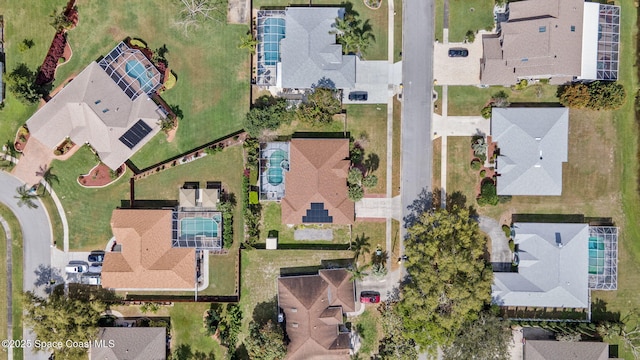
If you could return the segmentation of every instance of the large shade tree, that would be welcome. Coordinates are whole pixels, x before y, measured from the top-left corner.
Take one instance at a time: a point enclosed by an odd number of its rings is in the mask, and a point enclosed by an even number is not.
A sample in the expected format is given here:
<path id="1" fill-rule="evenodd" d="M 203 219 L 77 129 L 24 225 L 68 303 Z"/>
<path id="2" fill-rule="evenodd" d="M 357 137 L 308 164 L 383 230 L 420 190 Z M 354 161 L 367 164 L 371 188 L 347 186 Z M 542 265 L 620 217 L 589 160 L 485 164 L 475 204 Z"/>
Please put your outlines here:
<path id="1" fill-rule="evenodd" d="M 444 360 L 482 360 L 486 359 L 501 360 L 510 360 L 509 345 L 511 338 L 511 331 L 507 322 L 501 319 L 491 312 L 486 311 L 481 313 L 476 320 L 468 322 L 456 337 L 451 345 L 443 349 Z"/>
<path id="2" fill-rule="evenodd" d="M 418 214 L 408 229 L 408 234 L 405 244 L 408 257 L 407 268 L 410 279 L 402 289 L 403 297 L 397 309 L 403 318 L 406 336 L 415 340 L 416 344 L 426 350 L 434 350 L 436 346 L 446 346 L 450 344 L 466 322 L 474 320 L 480 311 L 491 299 L 492 270 L 483 257 L 487 240 L 480 234 L 477 221 L 472 218 L 470 209 L 454 206 L 449 210 L 434 210 L 428 209 Z"/>
<path id="3" fill-rule="evenodd" d="M 53 349 L 56 359 L 74 359 L 86 357 L 87 348 L 68 346 L 64 346 L 69 339 L 78 342 L 86 342 L 94 339 L 98 329 L 98 322 L 100 315 L 106 308 L 103 301 L 96 298 L 82 299 L 64 296 L 63 292 L 55 292 L 48 298 L 38 296 L 31 292 L 26 292 L 24 296 L 25 312 L 25 324 L 31 328 L 39 340 L 45 342 L 62 342 L 63 346 L 58 349 Z"/>

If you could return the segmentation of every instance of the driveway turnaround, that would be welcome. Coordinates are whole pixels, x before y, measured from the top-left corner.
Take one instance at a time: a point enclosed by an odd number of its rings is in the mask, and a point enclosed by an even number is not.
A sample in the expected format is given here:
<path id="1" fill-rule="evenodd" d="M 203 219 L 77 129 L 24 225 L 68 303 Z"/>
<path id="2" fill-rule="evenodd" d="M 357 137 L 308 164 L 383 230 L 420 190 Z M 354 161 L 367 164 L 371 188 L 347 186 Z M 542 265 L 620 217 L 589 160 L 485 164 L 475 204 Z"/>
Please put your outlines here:
<path id="1" fill-rule="evenodd" d="M 473 43 L 435 43 L 434 48 L 434 78 L 438 85 L 480 85 L 480 62 L 483 55 L 482 38 L 482 33 L 479 33 Z M 463 48 L 468 50 L 468 57 L 448 57 L 449 49 L 456 49 Z"/>

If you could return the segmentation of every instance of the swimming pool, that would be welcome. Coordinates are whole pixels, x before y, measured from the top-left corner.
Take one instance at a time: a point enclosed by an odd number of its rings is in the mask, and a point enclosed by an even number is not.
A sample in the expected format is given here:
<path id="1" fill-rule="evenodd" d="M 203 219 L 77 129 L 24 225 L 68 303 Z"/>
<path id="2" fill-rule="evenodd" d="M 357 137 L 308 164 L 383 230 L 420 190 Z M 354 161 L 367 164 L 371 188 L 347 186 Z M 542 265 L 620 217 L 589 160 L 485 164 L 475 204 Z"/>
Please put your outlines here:
<path id="1" fill-rule="evenodd" d="M 218 230 L 219 226 L 218 223 L 211 218 L 195 217 L 190 217 L 181 219 L 180 224 L 180 234 L 182 238 L 187 238 L 192 239 L 198 236 L 203 236 L 211 238 L 215 238 L 218 237 Z"/>
<path id="2" fill-rule="evenodd" d="M 140 61 L 136 60 L 128 60 L 125 67 L 127 75 L 135 79 L 139 82 L 140 86 L 145 93 L 150 93 L 153 89 L 153 71 L 145 69 L 144 65 Z"/>
<path id="3" fill-rule="evenodd" d="M 285 18 L 266 18 L 262 28 L 262 48 L 264 59 L 264 64 L 272 66 L 276 65 L 279 60 L 279 43 L 281 39 L 285 37 Z"/>
<path id="4" fill-rule="evenodd" d="M 603 239 L 596 237 L 589 237 L 589 274 L 603 274 L 604 270 L 605 262 L 605 245 Z"/>

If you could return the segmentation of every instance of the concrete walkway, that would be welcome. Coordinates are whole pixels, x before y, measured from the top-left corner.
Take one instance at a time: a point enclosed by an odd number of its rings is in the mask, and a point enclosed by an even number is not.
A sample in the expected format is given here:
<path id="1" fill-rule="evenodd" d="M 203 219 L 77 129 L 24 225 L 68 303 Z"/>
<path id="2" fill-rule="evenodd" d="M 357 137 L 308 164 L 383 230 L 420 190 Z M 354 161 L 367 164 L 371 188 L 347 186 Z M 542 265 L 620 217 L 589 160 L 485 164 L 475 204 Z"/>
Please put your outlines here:
<path id="1" fill-rule="evenodd" d="M 480 215 L 479 228 L 491 238 L 491 263 L 512 263 L 512 254 L 508 244 L 508 240 L 504 233 L 500 224 L 495 220 L 491 218 Z"/>
<path id="2" fill-rule="evenodd" d="M 11 230 L 8 224 L 5 219 L 0 216 L 0 224 L 3 228 L 5 233 L 6 241 L 6 262 L 7 286 L 6 291 L 7 301 L 7 338 L 9 339 L 13 338 L 12 315 L 12 287 L 12 235 Z M 8 359 L 11 360 L 13 359 L 13 352 L 10 348 L 8 351 Z"/>
<path id="3" fill-rule="evenodd" d="M 386 173 L 386 196 L 388 202 L 392 195 L 393 153 L 393 126 L 394 94 L 392 90 L 387 103 L 387 145 L 386 162 L 387 166 Z M 388 7 L 388 58 L 389 66 L 392 67 L 394 60 L 394 27 L 395 17 L 394 0 L 387 1 Z M 390 254 L 392 251 L 392 227 L 391 218 L 388 214 L 384 216 L 386 218 L 385 245 Z M 389 71 L 389 86 L 391 89 L 394 83 L 393 71 Z M 387 258 L 387 269 L 391 269 L 391 260 Z"/>

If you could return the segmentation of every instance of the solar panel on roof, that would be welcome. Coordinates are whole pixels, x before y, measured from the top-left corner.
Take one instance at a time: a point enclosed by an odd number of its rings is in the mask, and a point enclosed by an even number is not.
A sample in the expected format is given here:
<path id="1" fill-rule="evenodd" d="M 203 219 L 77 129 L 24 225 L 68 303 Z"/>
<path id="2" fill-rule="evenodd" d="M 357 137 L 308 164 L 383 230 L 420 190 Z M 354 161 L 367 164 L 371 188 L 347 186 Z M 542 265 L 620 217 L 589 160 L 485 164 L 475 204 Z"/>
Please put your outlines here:
<path id="1" fill-rule="evenodd" d="M 310 209 L 306 209 L 306 215 L 302 217 L 302 223 L 333 223 L 333 217 L 328 215 L 328 210 L 324 209 L 324 203 L 310 203 Z"/>
<path id="2" fill-rule="evenodd" d="M 130 149 L 132 149 L 145 137 L 152 131 L 152 128 L 143 121 L 139 120 L 118 139 Z"/>

